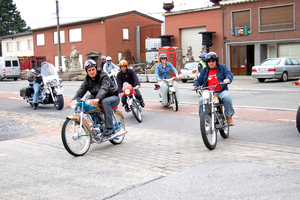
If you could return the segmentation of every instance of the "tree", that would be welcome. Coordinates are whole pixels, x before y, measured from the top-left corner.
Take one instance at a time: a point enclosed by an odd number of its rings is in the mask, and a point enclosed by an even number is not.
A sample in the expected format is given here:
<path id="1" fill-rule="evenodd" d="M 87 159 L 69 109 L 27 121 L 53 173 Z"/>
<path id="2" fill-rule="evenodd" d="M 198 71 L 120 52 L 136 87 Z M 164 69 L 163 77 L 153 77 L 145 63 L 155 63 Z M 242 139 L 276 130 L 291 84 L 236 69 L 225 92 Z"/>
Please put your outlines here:
<path id="1" fill-rule="evenodd" d="M 0 37 L 4 36 L 18 33 L 23 32 L 30 30 L 30 27 L 26 27 L 26 22 L 22 19 L 19 11 L 17 10 L 16 5 L 17 4 L 12 3 L 12 0 L 0 0 L 0 25 L 1 23 L 0 30 Z"/>

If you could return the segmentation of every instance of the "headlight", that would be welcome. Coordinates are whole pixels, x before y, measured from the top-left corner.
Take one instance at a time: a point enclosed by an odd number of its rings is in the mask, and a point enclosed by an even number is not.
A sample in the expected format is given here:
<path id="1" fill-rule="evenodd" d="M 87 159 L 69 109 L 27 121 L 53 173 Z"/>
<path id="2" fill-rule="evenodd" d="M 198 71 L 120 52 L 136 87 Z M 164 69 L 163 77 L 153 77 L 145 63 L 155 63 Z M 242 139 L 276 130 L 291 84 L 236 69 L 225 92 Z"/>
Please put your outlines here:
<path id="1" fill-rule="evenodd" d="M 171 79 L 168 83 L 169 86 L 172 86 L 173 85 L 173 81 Z"/>
<path id="2" fill-rule="evenodd" d="M 125 89 L 125 94 L 128 95 L 130 94 L 130 89 Z"/>
<path id="3" fill-rule="evenodd" d="M 77 102 L 73 101 L 70 103 L 70 108 L 75 109 L 77 105 Z"/>
<path id="4" fill-rule="evenodd" d="M 210 95 L 209 91 L 205 90 L 206 91 L 203 91 L 202 95 L 203 99 L 207 100 L 210 96 Z"/>

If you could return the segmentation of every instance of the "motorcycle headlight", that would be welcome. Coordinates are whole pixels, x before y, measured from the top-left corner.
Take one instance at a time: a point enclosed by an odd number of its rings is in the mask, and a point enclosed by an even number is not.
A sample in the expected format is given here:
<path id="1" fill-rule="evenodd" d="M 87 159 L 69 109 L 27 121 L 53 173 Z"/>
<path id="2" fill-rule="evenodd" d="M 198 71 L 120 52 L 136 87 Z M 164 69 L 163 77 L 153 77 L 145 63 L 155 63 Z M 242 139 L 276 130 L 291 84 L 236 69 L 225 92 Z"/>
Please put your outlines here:
<path id="1" fill-rule="evenodd" d="M 210 95 L 209 91 L 205 90 L 206 91 L 203 91 L 202 95 L 203 99 L 207 100 L 208 98 L 209 100 Z"/>
<path id="2" fill-rule="evenodd" d="M 73 101 L 70 103 L 70 108 L 75 109 L 77 105 L 77 102 Z"/>
<path id="3" fill-rule="evenodd" d="M 128 95 L 130 94 L 130 89 L 125 89 L 125 94 Z"/>
<path id="4" fill-rule="evenodd" d="M 51 87 L 51 82 L 47 82 L 46 85 L 47 87 Z"/>
<path id="5" fill-rule="evenodd" d="M 53 79 L 52 81 L 51 79 L 51 84 L 52 86 L 56 86 L 58 82 L 57 79 Z"/>
<path id="6" fill-rule="evenodd" d="M 173 85 L 173 81 L 171 79 L 168 83 L 169 86 L 172 86 Z"/>

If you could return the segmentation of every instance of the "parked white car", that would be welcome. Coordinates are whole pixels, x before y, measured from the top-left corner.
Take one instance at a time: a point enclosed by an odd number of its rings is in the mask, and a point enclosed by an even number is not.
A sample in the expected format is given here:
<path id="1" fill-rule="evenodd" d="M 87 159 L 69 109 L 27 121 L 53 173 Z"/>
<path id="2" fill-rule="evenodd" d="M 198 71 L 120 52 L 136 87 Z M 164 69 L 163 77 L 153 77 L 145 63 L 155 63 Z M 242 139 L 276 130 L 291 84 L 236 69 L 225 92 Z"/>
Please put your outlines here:
<path id="1" fill-rule="evenodd" d="M 184 68 L 181 69 L 179 73 L 179 76 L 183 83 L 185 83 L 189 80 L 194 80 L 198 77 L 200 73 L 198 72 L 198 68 L 199 62 L 193 62 L 189 63 L 186 63 L 184 67 Z"/>

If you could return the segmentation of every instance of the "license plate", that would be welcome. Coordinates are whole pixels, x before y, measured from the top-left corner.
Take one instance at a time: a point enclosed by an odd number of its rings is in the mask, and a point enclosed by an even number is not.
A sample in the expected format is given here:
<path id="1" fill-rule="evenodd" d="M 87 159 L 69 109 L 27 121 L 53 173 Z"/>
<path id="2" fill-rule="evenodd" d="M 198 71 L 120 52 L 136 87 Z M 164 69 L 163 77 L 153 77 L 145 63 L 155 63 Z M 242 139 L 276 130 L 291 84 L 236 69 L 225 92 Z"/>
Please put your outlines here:
<path id="1" fill-rule="evenodd" d="M 12 73 L 9 71 L 7 71 L 6 74 L 9 75 Z"/>
<path id="2" fill-rule="evenodd" d="M 189 78 L 189 76 L 184 76 L 184 78 Z"/>
<path id="3" fill-rule="evenodd" d="M 264 72 L 266 70 L 264 69 L 258 69 L 259 72 Z"/>

